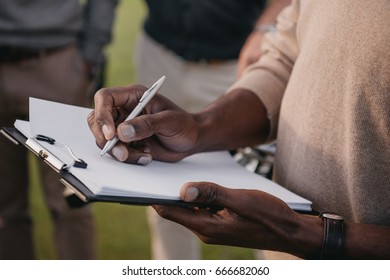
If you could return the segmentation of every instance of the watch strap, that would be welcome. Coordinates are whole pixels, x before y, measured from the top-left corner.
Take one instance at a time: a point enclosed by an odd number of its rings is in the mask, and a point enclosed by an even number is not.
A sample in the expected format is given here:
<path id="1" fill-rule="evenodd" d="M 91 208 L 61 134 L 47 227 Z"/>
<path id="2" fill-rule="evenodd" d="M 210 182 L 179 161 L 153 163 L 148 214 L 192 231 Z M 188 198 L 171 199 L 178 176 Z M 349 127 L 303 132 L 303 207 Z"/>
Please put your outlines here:
<path id="1" fill-rule="evenodd" d="M 320 259 L 341 259 L 343 254 L 344 246 L 344 226 L 343 217 L 332 213 L 323 213 L 319 216 L 324 220 L 324 234 L 322 247 Z"/>

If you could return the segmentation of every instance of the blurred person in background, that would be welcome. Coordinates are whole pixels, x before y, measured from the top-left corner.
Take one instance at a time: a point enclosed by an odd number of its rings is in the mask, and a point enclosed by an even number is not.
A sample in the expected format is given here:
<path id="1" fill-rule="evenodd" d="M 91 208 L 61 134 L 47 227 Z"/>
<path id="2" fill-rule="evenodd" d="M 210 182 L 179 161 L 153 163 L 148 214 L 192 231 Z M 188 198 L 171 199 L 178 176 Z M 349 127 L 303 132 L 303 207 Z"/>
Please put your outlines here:
<path id="1" fill-rule="evenodd" d="M 159 78 L 164 75 L 168 78 L 159 92 L 172 100 L 181 107 L 191 112 L 197 111 L 215 100 L 233 84 L 237 77 L 241 75 L 246 66 L 257 60 L 261 54 L 260 46 L 264 33 L 274 30 L 277 14 L 292 1 L 288 0 L 276 0 L 272 1 L 260 0 L 243 1 L 231 0 L 146 0 L 148 11 L 143 27 L 136 46 L 134 57 L 136 64 L 137 83 L 150 86 Z M 150 207 L 148 213 L 148 220 L 151 231 L 153 259 L 197 259 L 201 258 L 199 242 L 191 232 L 181 226 L 159 217 Z"/>
<path id="2" fill-rule="evenodd" d="M 93 86 L 94 76 L 98 71 L 98 66 L 103 54 L 103 47 L 109 43 L 117 0 L 90 0 L 81 2 L 77 0 L 36 0 L 32 1 L 18 0 L 0 0 L 0 126 L 12 126 L 15 119 L 26 119 L 28 115 L 29 96 L 75 105 L 90 106 L 88 91 Z M 32 223 L 28 197 L 29 181 L 26 150 L 16 146 L 2 137 L 0 141 L 0 153 L 2 157 L 0 164 L 0 259 L 35 259 L 32 233 Z M 39 164 L 45 200 L 48 206 L 54 226 L 54 238 L 58 259 L 95 259 L 95 241 L 93 217 L 89 206 L 73 209 L 68 206 L 64 198 L 64 186 L 59 182 L 57 174 L 44 164 Z"/>

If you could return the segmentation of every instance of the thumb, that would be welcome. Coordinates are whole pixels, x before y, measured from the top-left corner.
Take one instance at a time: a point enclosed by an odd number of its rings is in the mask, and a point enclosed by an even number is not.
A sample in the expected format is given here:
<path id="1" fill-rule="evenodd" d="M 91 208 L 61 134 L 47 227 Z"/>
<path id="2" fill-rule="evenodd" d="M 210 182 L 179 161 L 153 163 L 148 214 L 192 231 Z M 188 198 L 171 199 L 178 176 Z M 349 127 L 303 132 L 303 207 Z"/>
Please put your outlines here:
<path id="1" fill-rule="evenodd" d="M 207 205 L 211 206 L 228 207 L 231 201 L 231 197 L 229 193 L 229 189 L 223 187 L 213 183 L 209 182 L 191 182 L 183 185 L 181 189 L 180 194 L 181 199 L 187 202 L 193 202 Z"/>

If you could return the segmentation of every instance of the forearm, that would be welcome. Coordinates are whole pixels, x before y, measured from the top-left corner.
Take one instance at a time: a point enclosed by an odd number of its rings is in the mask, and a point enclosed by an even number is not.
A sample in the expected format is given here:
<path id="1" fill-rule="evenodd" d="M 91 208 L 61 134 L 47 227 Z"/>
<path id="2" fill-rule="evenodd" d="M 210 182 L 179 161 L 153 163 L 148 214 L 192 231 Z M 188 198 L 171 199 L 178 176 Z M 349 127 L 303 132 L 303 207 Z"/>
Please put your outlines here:
<path id="1" fill-rule="evenodd" d="M 257 96 L 248 90 L 240 89 L 236 89 L 231 92 L 223 96 L 200 113 L 194 115 L 195 120 L 199 125 L 199 139 L 194 152 L 207 151 L 226 149 L 232 149 L 240 147 L 259 144 L 265 141 L 268 135 L 269 129 L 269 124 L 265 107 Z"/>
<path id="2" fill-rule="evenodd" d="M 345 223 L 345 252 L 346 258 L 351 259 L 390 259 L 390 227 L 366 224 Z"/>

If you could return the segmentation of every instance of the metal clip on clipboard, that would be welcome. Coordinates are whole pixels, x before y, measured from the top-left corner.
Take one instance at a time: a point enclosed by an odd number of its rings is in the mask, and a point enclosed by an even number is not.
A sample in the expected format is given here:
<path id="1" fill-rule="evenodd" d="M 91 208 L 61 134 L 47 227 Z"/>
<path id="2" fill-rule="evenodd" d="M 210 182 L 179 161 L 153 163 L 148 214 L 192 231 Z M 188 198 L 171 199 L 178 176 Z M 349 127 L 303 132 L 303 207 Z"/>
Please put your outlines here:
<path id="1" fill-rule="evenodd" d="M 83 168 L 87 168 L 87 163 L 83 160 L 75 156 L 71 149 L 67 145 L 56 142 L 56 140 L 50 137 L 39 134 L 37 135 L 36 135 L 35 139 L 39 141 L 44 141 L 52 145 L 58 145 L 58 146 L 66 148 L 70 154 L 74 161 L 73 167 Z M 39 154 L 40 157 L 44 157 L 47 155 L 43 154 L 44 155 Z"/>
<path id="2" fill-rule="evenodd" d="M 83 194 L 68 181 L 70 178 L 66 176 L 68 170 L 70 166 L 65 164 L 52 154 L 45 150 L 35 141 L 28 139 L 26 142 L 26 146 L 32 148 L 35 153 L 57 171 L 63 175 L 60 181 L 66 187 L 64 191 L 64 197 L 68 205 L 72 208 L 77 208 L 85 206 L 89 199 Z M 87 168 L 87 163 L 83 160 L 75 156 L 71 149 L 66 145 L 58 143 L 55 139 L 43 135 L 37 134 L 34 140 L 44 141 L 52 145 L 57 145 L 66 148 L 69 152 L 74 161 L 73 167 L 83 168 Z"/>
<path id="3" fill-rule="evenodd" d="M 85 206 L 89 200 L 89 198 L 72 185 L 78 183 L 68 171 L 70 166 L 64 163 L 38 143 L 36 138 L 28 138 L 16 129 L 14 128 L 3 127 L 0 131 L 0 133 L 4 136 L 14 144 L 17 145 L 21 144 L 42 160 L 47 164 L 55 171 L 61 175 L 60 182 L 65 185 L 64 197 L 68 205 L 72 208 L 77 208 Z M 84 161 L 77 158 L 73 166 L 78 167 L 86 168 L 88 166 Z M 54 144 L 56 140 L 42 135 L 40 136 L 44 137 L 46 142 L 51 141 L 48 143 Z"/>
<path id="4" fill-rule="evenodd" d="M 28 138 L 25 143 L 26 147 L 34 153 L 48 164 L 55 170 L 59 172 L 68 168 L 68 166 L 51 153 L 43 148 L 43 147 L 30 138 Z"/>
<path id="5" fill-rule="evenodd" d="M 36 140 L 40 141 L 44 141 L 54 146 L 54 144 L 67 149 L 74 161 L 73 167 L 83 168 L 87 168 L 87 163 L 83 160 L 75 156 L 71 149 L 67 145 L 61 144 L 57 142 L 52 138 L 42 135 L 38 134 L 35 138 L 28 138 L 20 133 L 20 132 L 13 128 L 1 128 L 0 133 L 13 143 L 17 145 L 22 142 L 26 147 L 40 158 L 45 161 L 58 172 L 68 169 L 70 166 L 64 163 L 59 159 L 35 141 Z"/>

